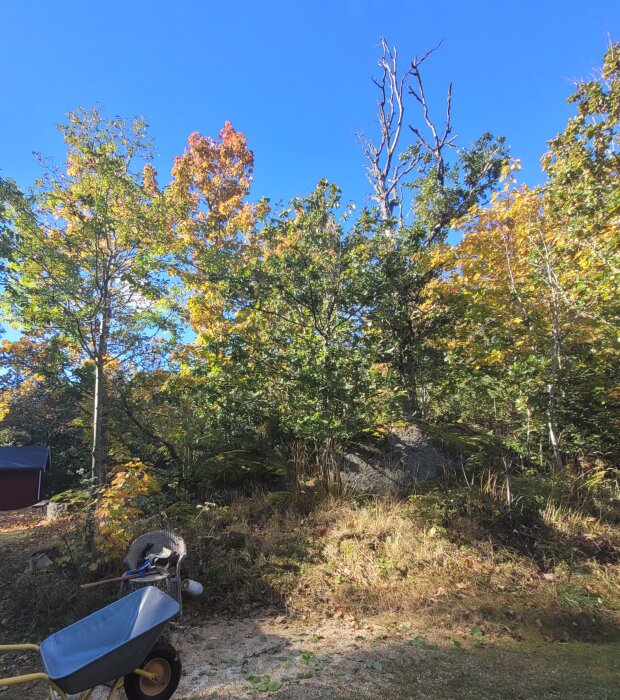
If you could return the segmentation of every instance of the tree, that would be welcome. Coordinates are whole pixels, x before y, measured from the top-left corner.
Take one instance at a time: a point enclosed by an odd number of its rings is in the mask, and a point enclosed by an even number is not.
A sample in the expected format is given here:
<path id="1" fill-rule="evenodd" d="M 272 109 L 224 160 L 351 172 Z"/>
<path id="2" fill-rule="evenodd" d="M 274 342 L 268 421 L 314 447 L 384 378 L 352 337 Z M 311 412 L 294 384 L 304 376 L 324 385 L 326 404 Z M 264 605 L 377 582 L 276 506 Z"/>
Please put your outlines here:
<path id="1" fill-rule="evenodd" d="M 619 190 L 620 47 L 612 44 L 605 55 L 602 71 L 592 80 L 579 83 L 569 102 L 576 104 L 578 113 L 568 121 L 565 130 L 550 141 L 543 163 L 549 177 L 546 185 L 532 189 L 518 185 L 512 166 L 505 166 L 503 191 L 492 195 L 490 206 L 475 206 L 459 223 L 465 238 L 457 248 L 452 275 L 433 281 L 431 294 L 453 319 L 452 334 L 433 342 L 445 355 L 448 371 L 441 400 L 444 415 L 468 419 L 508 439 L 532 460 L 536 442 L 543 462 L 543 442 L 548 443 L 552 464 L 561 469 L 566 460 L 595 454 L 613 459 L 618 441 L 617 425 L 608 416 L 618 410 L 618 361 L 617 342 L 620 313 L 617 290 L 620 284 Z"/>
<path id="2" fill-rule="evenodd" d="M 323 179 L 308 198 L 291 200 L 290 208 L 268 219 L 258 234 L 256 244 L 248 249 L 244 265 L 237 278 L 235 323 L 230 332 L 240 339 L 243 350 L 243 362 L 249 373 L 258 373 L 272 414 L 276 415 L 283 435 L 311 443 L 324 485 L 329 490 L 340 490 L 340 479 L 336 451 L 337 443 L 377 422 L 379 373 L 371 344 L 373 335 L 367 333 L 367 312 L 370 296 L 368 273 L 372 251 L 367 238 L 357 225 L 345 230 L 346 216 L 339 218 L 340 190 Z"/>
<path id="3" fill-rule="evenodd" d="M 503 194 L 495 195 L 490 207 L 473 209 L 463 222 L 464 239 L 458 248 L 456 269 L 451 279 L 442 283 L 457 321 L 453 337 L 444 343 L 453 374 L 469 375 L 469 384 L 502 386 L 501 398 L 510 436 L 518 436 L 529 456 L 533 436 L 546 430 L 554 464 L 561 469 L 565 460 L 581 453 L 612 456 L 617 450 L 617 425 L 608 416 L 617 410 L 619 305 L 617 291 L 620 285 L 619 232 L 620 188 L 618 184 L 620 135 L 620 47 L 612 45 L 605 55 L 602 73 L 595 79 L 580 83 L 569 101 L 577 104 L 577 115 L 570 119 L 564 131 L 549 142 L 549 150 L 542 160 L 550 178 L 544 186 L 532 189 L 517 186 L 514 176 L 507 180 Z M 475 405 L 478 416 L 482 410 L 480 402 Z"/>
<path id="4" fill-rule="evenodd" d="M 0 284 L 2 284 L 6 273 L 6 265 L 9 258 L 14 241 L 13 219 L 17 214 L 18 211 L 23 211 L 28 205 L 26 199 L 14 181 L 0 178 Z"/>
<path id="5" fill-rule="evenodd" d="M 175 256 L 171 270 L 182 282 L 181 295 L 185 302 L 185 319 L 197 336 L 196 342 L 185 348 L 179 348 L 176 356 L 181 372 L 168 383 L 177 394 L 177 408 L 184 416 L 182 435 L 175 435 L 185 454 L 198 458 L 218 450 L 242 444 L 248 445 L 264 416 L 257 376 L 249 377 L 241 359 L 244 355 L 243 341 L 233 330 L 239 305 L 237 290 L 249 249 L 255 242 L 255 222 L 259 212 L 267 212 L 267 204 L 257 207 L 245 201 L 251 186 L 254 157 L 244 135 L 227 121 L 216 139 L 194 133 L 190 135 L 183 155 L 175 159 L 172 181 L 165 194 L 168 207 L 168 224 Z"/>
<path id="6" fill-rule="evenodd" d="M 568 320 L 565 309 L 560 305 L 554 282 L 560 263 L 558 234 L 543 217 L 543 202 L 540 190 L 509 189 L 501 196 L 496 196 L 491 207 L 473 209 L 466 219 L 464 240 L 458 247 L 456 266 L 458 270 L 447 284 L 454 304 L 459 306 L 454 334 L 445 341 L 449 361 L 455 369 L 462 362 L 474 375 L 487 374 L 511 389 L 508 397 L 529 416 L 541 407 L 546 416 L 549 437 L 557 466 L 563 466 L 558 444 L 557 396 L 559 377 L 563 364 L 561 348 L 564 343 Z M 546 394 L 546 402 L 536 400 Z M 528 428 L 527 453 L 530 449 Z"/>
<path id="7" fill-rule="evenodd" d="M 71 360 L 64 350 L 52 340 L 48 343 L 30 339 L 23 336 L 17 340 L 0 342 L 0 366 L 4 369 L 0 375 L 0 444 L 11 445 L 45 444 L 52 448 L 54 464 L 63 466 L 45 472 L 43 487 L 46 491 L 61 492 L 79 483 L 83 477 L 89 450 L 82 427 L 87 415 L 83 412 L 86 407 L 84 402 L 85 392 L 81 382 L 71 381 L 68 376 L 71 366 Z"/>
<path id="8" fill-rule="evenodd" d="M 433 118 L 420 69 L 435 49 L 415 57 L 403 74 L 399 72 L 396 49 L 391 49 L 382 38 L 381 77 L 373 80 L 379 91 L 378 106 L 379 139 L 377 143 L 366 137 L 361 137 L 365 156 L 368 163 L 367 172 L 379 213 L 376 278 L 377 297 L 372 320 L 374 327 L 383 331 L 385 355 L 398 375 L 405 397 L 404 414 L 410 418 L 420 412 L 420 386 L 424 369 L 428 364 L 428 340 L 442 323 L 424 302 L 426 286 L 441 273 L 443 256 L 441 250 L 452 221 L 462 216 L 473 206 L 485 202 L 495 187 L 507 155 L 504 139 L 485 132 L 469 149 L 456 149 L 451 120 L 452 86 L 448 86 L 445 119 L 441 128 Z M 407 123 L 408 101 L 417 106 L 421 117 L 419 123 Z M 405 132 L 413 135 L 413 143 L 404 141 Z M 454 162 L 450 162 L 450 151 L 456 155 Z"/>
<path id="9" fill-rule="evenodd" d="M 106 446 L 107 374 L 112 366 L 130 369 L 143 364 L 156 352 L 155 337 L 174 330 L 164 304 L 168 282 L 164 276 L 165 248 L 162 199 L 157 188 L 145 123 L 139 119 L 129 122 L 118 118 L 107 120 L 95 109 L 70 113 L 67 124 L 60 126 L 68 151 L 64 173 L 42 160 L 46 174 L 35 186 L 29 208 L 13 209 L 15 238 L 11 245 L 1 303 L 8 320 L 25 334 L 46 343 L 52 339 L 70 355 L 72 372 L 87 364 L 94 374 L 91 479 L 93 485 L 106 483 Z"/>
<path id="10" fill-rule="evenodd" d="M 575 426 L 577 433 L 601 436 L 603 444 L 618 445 L 616 425 L 610 426 L 606 415 L 620 407 L 617 391 L 619 362 L 617 341 L 620 328 L 620 183 L 620 43 L 609 45 L 603 59 L 602 69 L 589 81 L 580 81 L 568 102 L 576 105 L 577 114 L 569 120 L 564 131 L 549 142 L 549 149 L 542 161 L 550 179 L 545 189 L 546 210 L 548 217 L 562 233 L 559 255 L 561 264 L 551 280 L 558 304 L 566 309 L 574 329 L 585 329 L 568 353 L 564 350 L 568 365 L 562 388 L 567 424 Z"/>
<path id="11" fill-rule="evenodd" d="M 188 146 L 182 156 L 176 158 L 172 173 L 173 178 L 166 195 L 171 214 L 169 219 L 176 255 L 173 272 L 182 279 L 188 300 L 188 321 L 202 333 L 225 318 L 223 305 L 226 297 L 227 281 L 252 232 L 256 209 L 244 201 L 250 189 L 254 158 L 243 133 L 236 130 L 226 121 L 217 141 L 196 132 L 188 137 Z"/>

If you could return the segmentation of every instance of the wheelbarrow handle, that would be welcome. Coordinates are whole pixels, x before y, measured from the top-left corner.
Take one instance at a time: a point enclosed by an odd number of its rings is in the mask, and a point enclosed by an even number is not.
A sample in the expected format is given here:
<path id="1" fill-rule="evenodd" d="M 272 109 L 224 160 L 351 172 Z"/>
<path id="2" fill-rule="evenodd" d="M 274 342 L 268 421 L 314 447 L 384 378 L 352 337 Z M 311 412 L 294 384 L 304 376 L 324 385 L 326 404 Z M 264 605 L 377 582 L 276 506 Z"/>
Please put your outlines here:
<path id="1" fill-rule="evenodd" d="M 156 568 L 153 564 L 146 560 L 142 565 L 138 567 L 124 572 L 122 576 L 128 576 L 135 575 L 144 576 L 149 573 Z"/>

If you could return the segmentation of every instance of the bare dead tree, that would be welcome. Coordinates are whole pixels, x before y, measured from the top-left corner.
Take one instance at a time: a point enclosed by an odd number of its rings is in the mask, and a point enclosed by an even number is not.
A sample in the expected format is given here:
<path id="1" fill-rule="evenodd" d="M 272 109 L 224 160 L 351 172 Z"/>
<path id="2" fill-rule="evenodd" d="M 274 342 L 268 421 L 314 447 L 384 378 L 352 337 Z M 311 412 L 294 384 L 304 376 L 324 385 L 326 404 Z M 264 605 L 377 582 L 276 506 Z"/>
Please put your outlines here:
<path id="1" fill-rule="evenodd" d="M 437 128 L 430 116 L 430 112 L 419 67 L 440 45 L 424 53 L 421 58 L 415 57 L 411 63 L 410 73 L 414 77 L 417 89 L 408 84 L 408 93 L 414 97 L 421 106 L 424 120 L 431 134 L 431 138 L 426 138 L 419 128 L 409 125 L 410 130 L 415 134 L 419 143 L 427 152 L 431 154 L 435 163 L 437 180 L 440 186 L 444 186 L 445 178 L 444 148 L 449 147 L 454 147 L 454 137 L 450 137 L 451 131 L 451 113 L 452 83 L 448 85 L 445 122 L 442 135 L 440 136 Z"/>
<path id="2" fill-rule="evenodd" d="M 379 63 L 382 72 L 380 78 L 371 78 L 379 90 L 379 96 L 377 100 L 378 111 L 377 115 L 381 133 L 381 137 L 378 145 L 362 134 L 358 135 L 367 162 L 367 176 L 374 193 L 373 198 L 378 205 L 381 217 L 386 222 L 393 218 L 395 209 L 400 203 L 399 186 L 404 177 L 420 162 L 421 156 L 418 152 L 397 153 L 404 121 L 405 109 L 403 98 L 409 80 L 413 75 L 410 68 L 399 78 L 396 48 L 390 49 L 384 37 L 381 40 L 382 53 Z"/>
<path id="3" fill-rule="evenodd" d="M 367 177 L 373 190 L 373 200 L 377 203 L 382 220 L 388 224 L 388 231 L 391 231 L 391 222 L 397 217 L 401 227 L 404 219 L 402 190 L 408 174 L 418 165 L 430 159 L 435 165 L 438 184 L 443 187 L 445 177 L 444 149 L 455 145 L 451 136 L 451 105 L 452 83 L 448 88 L 445 124 L 441 131 L 432 120 L 420 69 L 421 65 L 438 47 L 428 50 L 420 57 L 416 56 L 403 74 L 399 75 L 397 48 L 389 48 L 386 38 L 381 37 L 382 54 L 378 63 L 381 70 L 380 78 L 371 78 L 379 91 L 377 116 L 380 129 L 380 138 L 377 144 L 363 134 L 358 134 L 367 163 Z M 417 141 L 403 149 L 399 147 L 405 122 L 406 107 L 404 98 L 408 93 L 421 105 L 424 122 L 429 133 L 425 134 L 422 128 L 408 124 Z"/>

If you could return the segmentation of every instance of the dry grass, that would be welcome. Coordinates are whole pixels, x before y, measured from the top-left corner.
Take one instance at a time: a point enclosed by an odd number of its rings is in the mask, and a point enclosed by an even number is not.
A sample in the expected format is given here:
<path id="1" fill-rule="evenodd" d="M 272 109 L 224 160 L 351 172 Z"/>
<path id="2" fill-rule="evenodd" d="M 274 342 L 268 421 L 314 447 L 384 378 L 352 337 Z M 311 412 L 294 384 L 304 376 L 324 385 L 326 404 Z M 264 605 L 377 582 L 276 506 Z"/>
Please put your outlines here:
<path id="1" fill-rule="evenodd" d="M 292 504 L 288 494 L 258 493 L 250 497 L 237 497 L 227 506 L 212 505 L 201 510 L 187 503 L 135 525 L 141 531 L 162 526 L 178 528 L 188 540 L 189 552 L 185 574 L 204 583 L 205 597 L 187 608 L 195 620 L 218 613 L 247 615 L 255 607 L 272 605 L 304 618 L 386 616 L 396 621 L 413 620 L 427 628 L 468 630 L 479 626 L 486 634 L 591 640 L 616 638 L 620 612 L 620 542 L 618 526 L 595 517 L 584 510 L 548 499 L 543 505 L 531 508 L 508 506 L 501 488 L 493 495 L 484 485 L 452 490 L 435 490 L 401 501 L 343 499 Z M 43 541 L 58 543 L 59 525 L 43 524 L 28 533 L 17 549 L 7 543 L 5 548 L 12 571 L 5 595 L 22 606 L 7 624 L 18 628 L 28 620 L 30 629 L 58 623 L 56 617 L 33 605 L 28 611 L 28 595 L 40 592 L 33 579 L 22 592 L 12 589 L 25 584 L 18 571 L 28 551 Z M 43 599 L 61 601 L 68 590 L 71 610 L 86 610 L 93 599 L 79 590 L 69 561 L 49 572 L 45 585 L 59 588 L 58 593 Z M 102 578 L 101 572 L 89 572 L 85 561 L 82 577 Z"/>
<path id="2" fill-rule="evenodd" d="M 618 528 L 565 505 L 548 504 L 540 509 L 507 511 L 501 500 L 479 500 L 484 494 L 477 489 L 451 494 L 435 492 L 401 501 L 378 499 L 360 502 L 344 499 L 319 502 L 302 513 L 266 493 L 234 500 L 228 508 L 215 509 L 185 532 L 198 546 L 189 563 L 193 575 L 208 584 L 203 609 L 246 613 L 253 605 L 274 604 L 302 617 L 339 616 L 353 618 L 375 615 L 417 620 L 421 624 L 453 629 L 484 625 L 485 633 L 516 635 L 528 634 L 559 639 L 566 637 L 590 640 L 615 637 L 620 608 Z M 239 548 L 211 552 L 206 545 L 231 532 L 242 534 L 244 545 Z"/>

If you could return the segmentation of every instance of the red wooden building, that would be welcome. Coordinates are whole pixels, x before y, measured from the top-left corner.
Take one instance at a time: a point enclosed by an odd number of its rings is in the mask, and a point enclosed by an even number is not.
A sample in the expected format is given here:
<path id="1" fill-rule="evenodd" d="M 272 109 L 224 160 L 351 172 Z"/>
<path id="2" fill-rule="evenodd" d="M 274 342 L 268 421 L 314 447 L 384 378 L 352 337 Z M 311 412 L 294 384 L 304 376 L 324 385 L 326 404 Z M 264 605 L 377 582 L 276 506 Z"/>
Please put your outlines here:
<path id="1" fill-rule="evenodd" d="M 30 506 L 36 503 L 40 500 L 41 481 L 43 473 L 51 464 L 50 448 L 42 446 L 31 446 L 27 447 L 0 447 L 0 511 L 18 509 Z"/>

